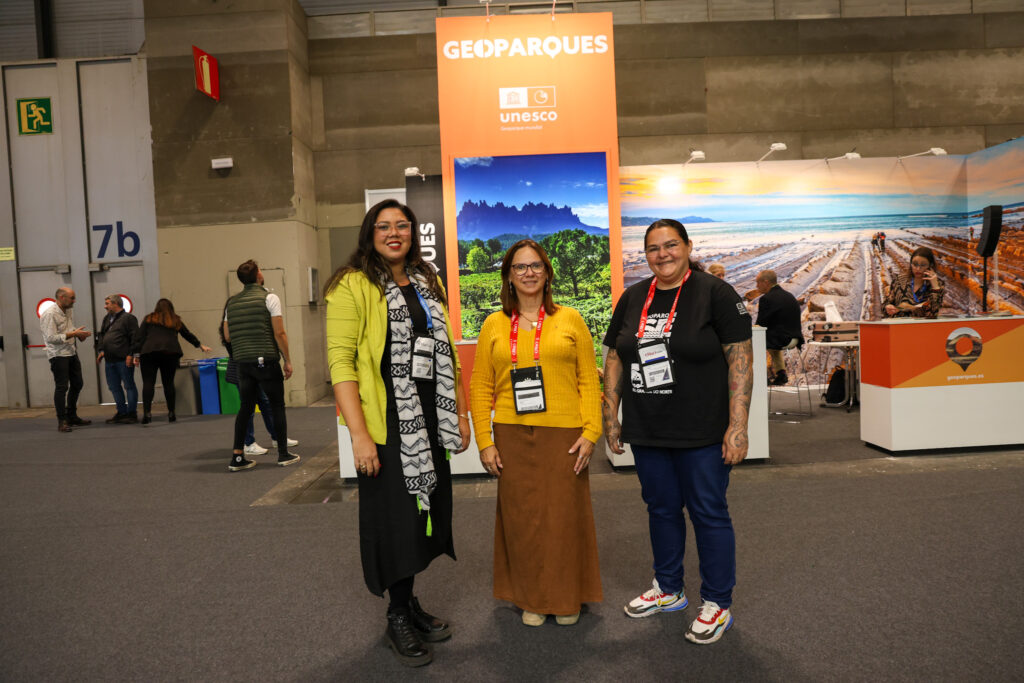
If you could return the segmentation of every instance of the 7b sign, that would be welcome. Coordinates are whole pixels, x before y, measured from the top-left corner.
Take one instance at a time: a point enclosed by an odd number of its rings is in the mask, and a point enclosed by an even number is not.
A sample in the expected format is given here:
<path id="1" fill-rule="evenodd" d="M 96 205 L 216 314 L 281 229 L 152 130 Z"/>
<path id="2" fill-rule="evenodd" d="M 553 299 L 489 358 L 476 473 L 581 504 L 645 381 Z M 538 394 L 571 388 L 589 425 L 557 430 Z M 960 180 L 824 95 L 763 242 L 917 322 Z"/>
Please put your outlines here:
<path id="1" fill-rule="evenodd" d="M 53 121 L 51 99 L 47 97 L 39 98 L 25 98 L 16 100 L 17 105 L 18 131 L 20 135 L 53 134 Z"/>
<path id="2" fill-rule="evenodd" d="M 131 257 L 135 256 L 139 253 L 141 244 L 138 234 L 133 231 L 125 231 L 122 221 L 116 221 L 116 245 L 118 258 Z M 114 234 L 114 226 L 109 224 L 103 225 L 93 225 L 91 230 L 104 233 L 96 255 L 97 260 L 107 258 L 107 252 L 110 247 L 111 238 Z M 114 258 L 112 253 L 109 258 Z"/>

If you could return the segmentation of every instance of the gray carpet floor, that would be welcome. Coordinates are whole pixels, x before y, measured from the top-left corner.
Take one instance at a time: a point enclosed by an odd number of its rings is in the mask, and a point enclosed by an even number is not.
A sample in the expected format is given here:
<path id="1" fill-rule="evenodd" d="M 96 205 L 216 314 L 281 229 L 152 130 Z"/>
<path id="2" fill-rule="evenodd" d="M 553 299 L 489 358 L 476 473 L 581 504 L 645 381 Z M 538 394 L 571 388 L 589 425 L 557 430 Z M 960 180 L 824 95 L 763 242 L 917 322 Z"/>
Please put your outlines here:
<path id="1" fill-rule="evenodd" d="M 744 464 L 733 471 L 729 502 L 737 534 L 738 570 L 733 629 L 713 646 L 698 647 L 683 640 L 686 624 L 695 616 L 700 576 L 691 539 L 686 561 L 688 610 L 636 620 L 623 615 L 622 605 L 650 585 L 651 561 L 645 512 L 634 473 L 594 461 L 593 497 L 605 600 L 588 606 L 577 626 L 523 627 L 517 609 L 490 597 L 495 485 L 484 478 L 460 478 L 456 484 L 455 527 L 457 562 L 441 557 L 416 581 L 422 604 L 452 621 L 456 635 L 434 648 L 435 662 L 415 672 L 400 666 L 382 644 L 385 603 L 367 592 L 360 576 L 355 489 L 336 478 L 332 408 L 289 409 L 290 435 L 301 440 L 302 464 L 278 469 L 268 454 L 253 471 L 231 474 L 225 470 L 233 418 L 201 415 L 142 427 L 95 425 L 58 435 L 52 417 L 0 418 L 0 681 L 346 681 L 415 678 L 426 680 L 541 680 L 1016 681 L 1022 679 L 1024 512 L 1024 450 L 1015 448 L 891 457 L 859 442 L 859 413 L 816 408 L 814 417 L 771 423 L 772 462 Z"/>

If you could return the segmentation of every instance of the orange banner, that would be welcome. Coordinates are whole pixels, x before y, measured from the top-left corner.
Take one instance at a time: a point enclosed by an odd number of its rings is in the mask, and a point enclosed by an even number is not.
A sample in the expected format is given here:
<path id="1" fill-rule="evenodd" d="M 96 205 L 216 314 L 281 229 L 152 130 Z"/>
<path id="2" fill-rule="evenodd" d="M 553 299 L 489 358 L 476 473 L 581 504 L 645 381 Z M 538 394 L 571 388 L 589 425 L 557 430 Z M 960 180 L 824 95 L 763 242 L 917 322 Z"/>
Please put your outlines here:
<path id="1" fill-rule="evenodd" d="M 455 177 L 456 159 L 568 154 L 601 152 L 605 154 L 608 227 L 611 252 L 612 296 L 617 297 L 622 287 L 621 249 L 618 189 L 618 150 L 612 22 L 611 13 L 439 18 L 436 23 L 439 105 L 448 273 L 459 272 L 458 234 Z M 461 318 L 457 309 L 460 296 L 459 278 L 450 277 L 449 291 L 456 336 L 462 338 Z"/>
<path id="2" fill-rule="evenodd" d="M 912 323 L 860 323 L 860 340 L 862 359 L 862 383 L 890 388 L 931 387 L 1013 382 L 1024 382 L 1024 318 L 978 318 Z"/>

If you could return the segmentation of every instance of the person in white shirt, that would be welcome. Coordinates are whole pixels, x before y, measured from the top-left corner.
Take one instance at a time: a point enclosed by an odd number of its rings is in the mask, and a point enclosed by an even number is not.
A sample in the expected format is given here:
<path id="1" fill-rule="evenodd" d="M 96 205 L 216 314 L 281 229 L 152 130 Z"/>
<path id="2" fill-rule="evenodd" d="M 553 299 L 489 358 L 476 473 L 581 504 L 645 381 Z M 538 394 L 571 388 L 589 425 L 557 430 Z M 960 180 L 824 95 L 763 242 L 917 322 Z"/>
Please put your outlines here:
<path id="1" fill-rule="evenodd" d="M 55 294 L 56 304 L 46 309 L 40 317 L 40 326 L 55 383 L 54 403 L 58 421 L 58 432 L 71 432 L 73 426 L 83 426 L 91 424 L 91 420 L 84 420 L 77 415 L 77 401 L 83 385 L 83 378 L 81 364 L 77 354 L 77 341 L 85 340 L 92 334 L 83 327 L 74 328 L 72 310 L 76 297 L 74 290 L 68 287 L 60 287 Z"/>

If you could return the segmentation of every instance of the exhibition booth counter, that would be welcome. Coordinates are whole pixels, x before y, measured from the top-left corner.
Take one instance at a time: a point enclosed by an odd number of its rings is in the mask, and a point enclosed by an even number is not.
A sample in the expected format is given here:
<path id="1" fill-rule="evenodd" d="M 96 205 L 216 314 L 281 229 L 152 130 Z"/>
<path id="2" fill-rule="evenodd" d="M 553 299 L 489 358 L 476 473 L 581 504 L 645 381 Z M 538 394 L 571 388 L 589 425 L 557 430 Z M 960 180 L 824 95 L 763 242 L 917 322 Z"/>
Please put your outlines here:
<path id="1" fill-rule="evenodd" d="M 1024 422 L 1021 418 L 1024 394 L 1024 316 L 922 320 L 918 319 L 898 319 L 860 322 L 861 372 L 861 440 L 891 451 L 1024 444 Z"/>

